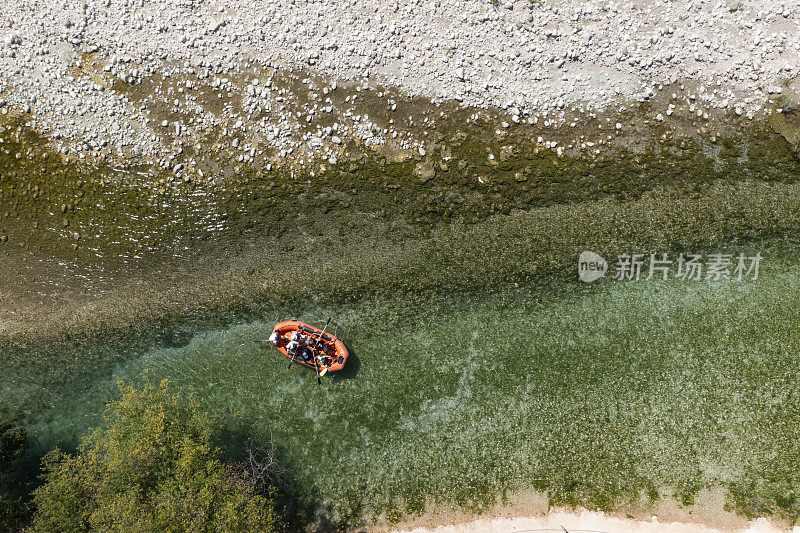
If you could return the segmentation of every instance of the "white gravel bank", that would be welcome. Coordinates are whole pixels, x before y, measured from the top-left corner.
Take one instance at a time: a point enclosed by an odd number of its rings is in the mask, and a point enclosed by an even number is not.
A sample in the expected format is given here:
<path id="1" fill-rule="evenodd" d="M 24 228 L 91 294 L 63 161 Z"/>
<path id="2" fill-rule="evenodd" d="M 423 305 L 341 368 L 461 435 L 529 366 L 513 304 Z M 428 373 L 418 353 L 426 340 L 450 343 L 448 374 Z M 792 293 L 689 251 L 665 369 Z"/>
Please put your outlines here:
<path id="1" fill-rule="evenodd" d="M 85 143 L 87 147 L 133 145 L 147 154 L 157 151 L 158 124 L 146 122 L 141 108 L 83 75 L 71 71 L 80 52 L 96 52 L 119 78 L 134 80 L 179 66 L 222 75 L 248 58 L 264 65 L 305 68 L 336 79 L 374 80 L 394 84 L 406 92 L 438 99 L 456 99 L 472 106 L 499 106 L 518 116 L 578 103 L 590 107 L 602 107 L 612 102 L 649 97 L 659 84 L 688 80 L 706 87 L 702 97 L 711 107 L 736 107 L 739 113 L 756 113 L 770 95 L 780 93 L 783 81 L 797 76 L 800 64 L 800 2 L 789 0 L 747 0 L 646 2 L 638 0 L 625 1 L 453 0 L 255 1 L 177 0 L 161 1 L 121 0 L 60 1 L 27 0 L 4 3 L 0 11 L 0 97 L 35 114 L 37 126 L 53 134 Z"/>
<path id="2" fill-rule="evenodd" d="M 745 526 L 728 526 L 720 528 L 694 523 L 660 521 L 655 517 L 648 521 L 614 517 L 602 513 L 583 510 L 581 511 L 555 511 L 543 516 L 529 517 L 482 519 L 467 523 L 426 528 L 422 527 L 404 530 L 397 530 L 393 533 L 510 533 L 514 532 L 545 533 L 727 533 L 784 533 L 788 531 L 800 533 L 800 526 L 789 530 L 774 525 L 762 517 L 750 522 Z"/>

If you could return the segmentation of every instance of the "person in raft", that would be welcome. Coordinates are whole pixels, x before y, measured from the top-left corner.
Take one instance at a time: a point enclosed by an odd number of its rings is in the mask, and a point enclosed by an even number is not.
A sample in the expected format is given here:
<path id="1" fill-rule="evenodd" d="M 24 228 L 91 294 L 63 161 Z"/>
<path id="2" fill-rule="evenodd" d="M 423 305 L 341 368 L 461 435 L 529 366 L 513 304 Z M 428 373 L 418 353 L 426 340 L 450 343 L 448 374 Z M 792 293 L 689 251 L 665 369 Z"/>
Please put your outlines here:
<path id="1" fill-rule="evenodd" d="M 297 335 L 297 340 L 300 344 L 300 361 L 310 361 L 314 355 L 314 349 L 311 344 L 312 340 L 310 336 L 299 333 L 300 332 L 294 332 L 293 335 L 296 333 Z"/>
<path id="2" fill-rule="evenodd" d="M 297 353 L 300 344 L 299 339 L 299 335 L 297 331 L 293 331 L 289 337 L 289 341 L 286 347 L 287 352 L 289 355 L 294 357 Z"/>
<path id="3" fill-rule="evenodd" d="M 302 361 L 310 361 L 313 356 L 313 350 L 310 346 L 306 345 L 302 350 L 300 356 Z"/>
<path id="4" fill-rule="evenodd" d="M 269 341 L 275 345 L 276 347 L 280 347 L 280 344 L 283 338 L 279 333 L 276 329 L 275 332 L 274 330 L 269 338 Z"/>
<path id="5" fill-rule="evenodd" d="M 323 368 L 329 365 L 329 357 L 326 353 L 322 352 L 316 356 L 317 362 L 320 368 Z"/>
<path id="6" fill-rule="evenodd" d="M 297 357 L 302 361 L 309 361 L 314 356 L 312 347 L 308 344 L 309 338 L 308 336 L 304 335 L 297 331 L 293 331 L 290 335 L 290 341 L 286 346 L 287 352 L 290 356 Z M 269 338 L 272 342 L 272 337 Z M 278 345 L 273 341 L 274 344 Z"/>
<path id="7" fill-rule="evenodd" d="M 300 344 L 306 344 L 308 339 L 306 335 L 304 335 L 298 331 L 296 330 L 290 334 L 290 341 L 295 341 L 299 343 Z"/>
<path id="8" fill-rule="evenodd" d="M 297 341 L 291 340 L 286 344 L 286 349 L 288 354 L 293 355 L 299 347 L 299 343 Z"/>

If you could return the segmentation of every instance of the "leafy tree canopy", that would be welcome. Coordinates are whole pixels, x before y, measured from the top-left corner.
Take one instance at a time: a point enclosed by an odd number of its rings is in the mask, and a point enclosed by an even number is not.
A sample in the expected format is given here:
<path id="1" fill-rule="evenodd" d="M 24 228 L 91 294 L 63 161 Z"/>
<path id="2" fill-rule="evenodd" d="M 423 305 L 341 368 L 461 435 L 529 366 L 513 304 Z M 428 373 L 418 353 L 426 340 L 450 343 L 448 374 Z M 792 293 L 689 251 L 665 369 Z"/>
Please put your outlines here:
<path id="1" fill-rule="evenodd" d="M 268 493 L 259 492 L 241 468 L 232 468 L 222 463 L 220 450 L 211 445 L 211 436 L 219 426 L 219 420 L 203 413 L 193 395 L 172 393 L 166 380 L 157 385 L 146 383 L 140 388 L 120 383 L 121 400 L 109 404 L 103 424 L 85 437 L 76 455 L 67 455 L 57 450 L 49 453 L 44 460 L 44 484 L 33 493 L 36 507 L 33 530 L 62 532 L 94 530 L 113 531 L 273 531 L 276 524 L 274 508 Z"/>

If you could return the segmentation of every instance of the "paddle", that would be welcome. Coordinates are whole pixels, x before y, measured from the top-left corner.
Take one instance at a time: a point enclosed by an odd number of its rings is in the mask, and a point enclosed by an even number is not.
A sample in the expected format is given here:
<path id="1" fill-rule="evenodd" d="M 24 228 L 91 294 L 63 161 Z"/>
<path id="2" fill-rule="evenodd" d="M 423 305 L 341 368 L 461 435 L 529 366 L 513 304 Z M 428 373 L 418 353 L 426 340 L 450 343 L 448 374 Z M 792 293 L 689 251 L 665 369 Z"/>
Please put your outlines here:
<path id="1" fill-rule="evenodd" d="M 258 340 L 256 341 L 252 341 L 252 343 L 256 343 L 269 342 L 266 340 Z M 248 343 L 242 343 L 238 345 L 237 346 L 237 347 L 241 347 L 246 345 Z"/>

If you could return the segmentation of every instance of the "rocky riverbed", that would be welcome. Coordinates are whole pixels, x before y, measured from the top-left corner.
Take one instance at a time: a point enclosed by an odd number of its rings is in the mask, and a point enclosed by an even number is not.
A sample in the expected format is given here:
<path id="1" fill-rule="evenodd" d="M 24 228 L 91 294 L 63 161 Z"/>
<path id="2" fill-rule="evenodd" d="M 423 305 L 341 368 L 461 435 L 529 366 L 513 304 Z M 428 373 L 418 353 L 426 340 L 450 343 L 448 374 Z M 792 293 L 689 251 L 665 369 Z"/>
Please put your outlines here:
<path id="1" fill-rule="evenodd" d="M 406 148 L 425 149 L 423 136 L 405 136 L 399 115 L 393 124 L 377 124 L 361 103 L 361 88 L 387 85 L 406 95 L 423 97 L 436 104 L 448 101 L 482 109 L 497 108 L 508 123 L 543 121 L 559 126 L 570 111 L 588 114 L 626 102 L 652 99 L 670 85 L 691 81 L 701 117 L 725 108 L 750 118 L 769 108 L 787 91 L 785 83 L 797 76 L 800 48 L 797 7 L 793 2 L 683 1 L 660 6 L 637 2 L 444 1 L 300 2 L 241 3 L 179 0 L 153 3 L 124 0 L 10 4 L 0 15 L 0 96 L 5 104 L 29 113 L 36 129 L 47 131 L 62 152 L 144 156 L 172 169 L 175 153 L 189 148 L 211 128 L 222 129 L 224 147 L 247 160 L 270 149 L 281 158 L 299 152 L 331 157 L 342 141 L 352 137 L 380 145 L 394 140 Z M 378 91 L 381 105 L 395 111 L 396 96 Z M 298 90 L 290 89 L 277 69 L 304 72 L 289 82 Z M 653 118 L 672 113 L 668 102 L 654 109 Z M 350 86 L 342 103 L 337 87 Z"/>

